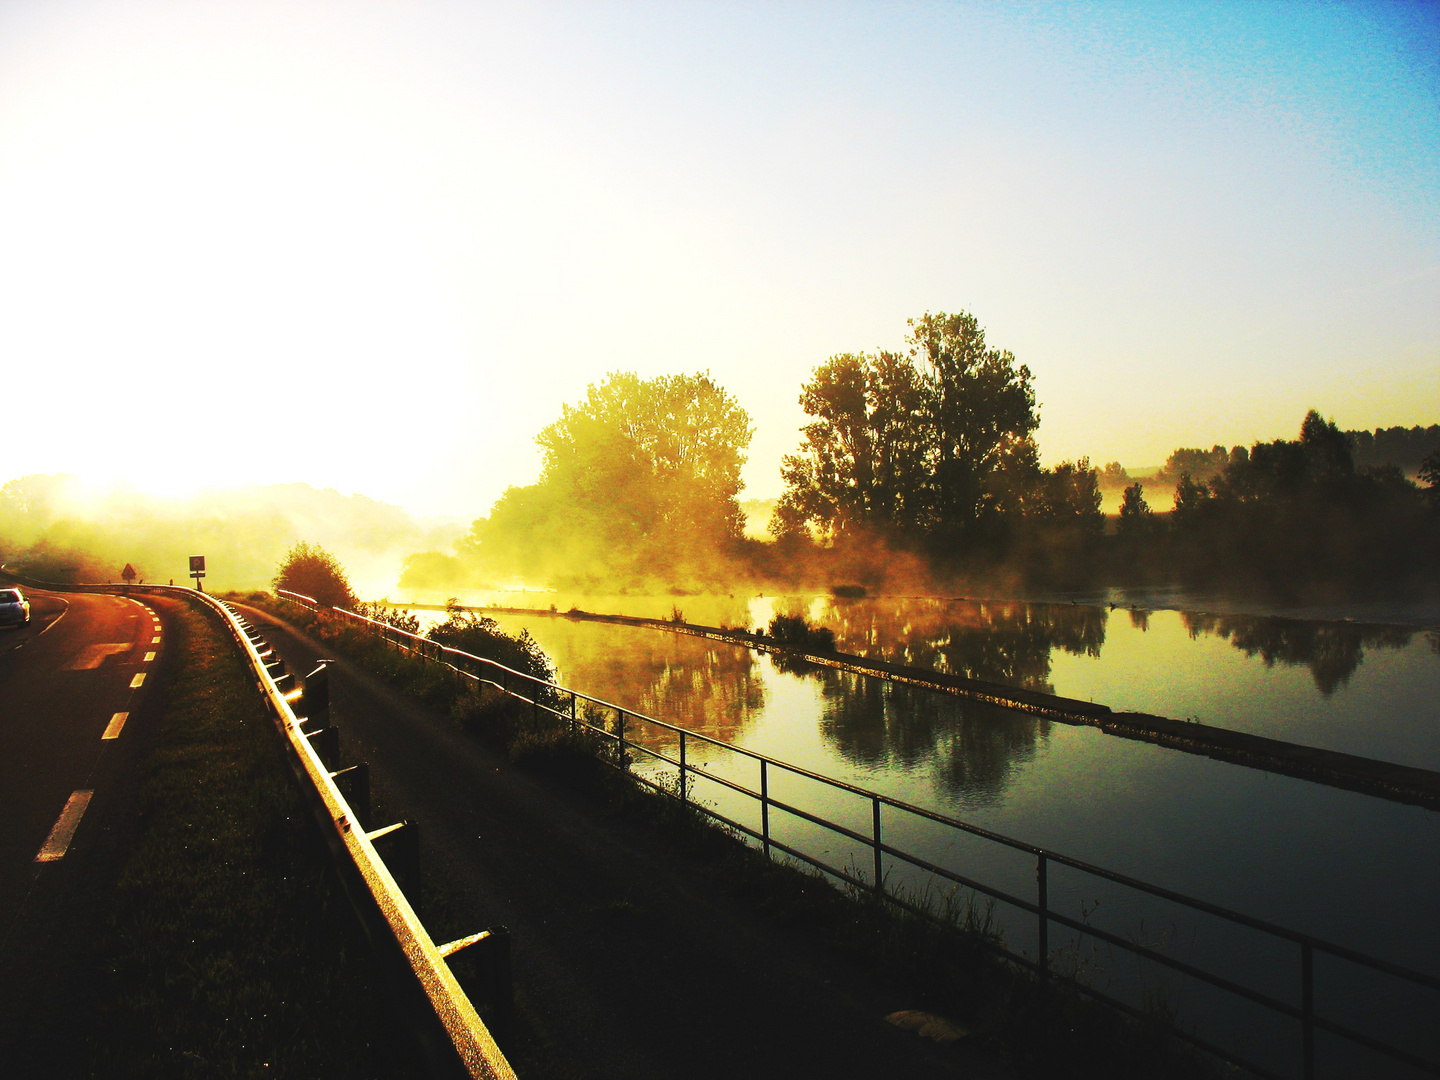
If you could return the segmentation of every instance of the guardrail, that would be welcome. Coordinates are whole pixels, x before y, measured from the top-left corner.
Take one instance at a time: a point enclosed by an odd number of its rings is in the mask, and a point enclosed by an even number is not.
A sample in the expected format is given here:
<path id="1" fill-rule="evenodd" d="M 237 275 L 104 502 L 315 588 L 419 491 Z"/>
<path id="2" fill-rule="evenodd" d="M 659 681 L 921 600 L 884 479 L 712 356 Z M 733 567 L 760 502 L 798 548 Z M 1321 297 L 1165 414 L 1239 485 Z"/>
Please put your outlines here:
<path id="1" fill-rule="evenodd" d="M 1297 1052 L 1304 1080 L 1316 1077 L 1316 1032 L 1325 1032 L 1427 1075 L 1440 1075 L 1440 1064 L 1318 1013 L 1316 1006 L 1315 957 L 1326 955 L 1417 988 L 1440 992 L 1440 978 L 1170 890 L 723 742 L 452 648 L 345 609 L 324 608 L 310 598 L 280 590 L 283 598 L 336 615 L 428 661 L 443 663 L 465 677 L 491 686 L 564 723 L 581 727 L 614 744 L 614 763 L 624 770 L 633 751 L 676 769 L 674 787 L 633 772 L 635 779 L 758 842 L 769 858 L 775 850 L 924 918 L 934 918 L 933 913 L 886 888 L 886 858 L 1012 906 L 1033 916 L 1038 944 L 1034 958 L 982 937 L 981 944 L 1043 978 L 1054 978 L 1135 1018 L 1164 1024 L 1174 1036 L 1227 1064 L 1271 1080 L 1283 1080 L 1281 1074 L 1054 968 L 1050 946 L 1050 927 L 1058 926 L 1181 974 L 1300 1024 Z M 1049 876 L 1053 867 L 1061 867 L 1255 932 L 1296 949 L 1298 1005 L 1053 909 L 1049 899 Z M 947 868 L 884 840 L 885 810 L 904 814 L 1033 858 L 1035 891 L 1031 900 Z M 772 796 L 771 787 L 776 773 L 799 778 L 868 801 L 871 813 L 868 834 Z M 869 849 L 869 874 L 831 864 L 772 835 L 771 810 L 786 814 Z M 687 760 L 687 746 L 697 742 L 758 765 L 758 790 L 698 769 Z M 689 798 L 691 780 L 701 777 L 759 805 L 760 827 L 756 829 Z M 626 737 L 627 719 L 673 734 L 679 746 L 675 757 Z M 614 725 L 593 723 L 580 709 L 581 701 L 614 717 Z"/>
<path id="2" fill-rule="evenodd" d="M 306 678 L 304 688 L 298 687 L 283 661 L 267 647 L 261 635 L 227 604 L 209 595 L 186 587 L 157 585 L 129 586 L 86 584 L 55 587 L 88 591 L 141 590 L 177 594 L 205 604 L 217 613 L 245 656 L 280 730 L 286 737 L 298 772 L 308 783 L 330 832 L 326 838 L 333 850 L 343 850 L 373 909 L 392 935 L 430 1009 L 448 1037 L 456 1067 L 441 1070 L 446 1073 L 460 1072 L 478 1080 L 515 1080 L 515 1074 L 447 962 L 446 958 L 481 942 L 500 948 L 508 960 L 508 942 L 488 930 L 437 946 L 375 844 L 397 836 L 402 825 L 368 829 L 369 805 L 358 813 L 340 789 L 336 779 L 353 770 L 332 770 L 324 759 L 322 749 L 336 746 L 336 730 L 328 724 L 328 679 L 323 666 Z M 297 702 L 309 715 L 297 716 Z M 405 834 L 414 841 L 413 826 Z M 363 802 L 369 804 L 367 783 Z"/>

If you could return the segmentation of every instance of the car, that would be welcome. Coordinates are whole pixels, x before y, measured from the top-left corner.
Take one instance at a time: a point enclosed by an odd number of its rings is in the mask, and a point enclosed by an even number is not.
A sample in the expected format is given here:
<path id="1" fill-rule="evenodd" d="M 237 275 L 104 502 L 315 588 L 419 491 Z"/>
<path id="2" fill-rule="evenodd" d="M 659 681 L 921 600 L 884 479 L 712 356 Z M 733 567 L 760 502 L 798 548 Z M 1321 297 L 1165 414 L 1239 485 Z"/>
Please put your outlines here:
<path id="1" fill-rule="evenodd" d="M 19 588 L 0 588 L 0 624 L 12 623 L 16 625 L 25 625 L 31 620 L 31 605 Z"/>

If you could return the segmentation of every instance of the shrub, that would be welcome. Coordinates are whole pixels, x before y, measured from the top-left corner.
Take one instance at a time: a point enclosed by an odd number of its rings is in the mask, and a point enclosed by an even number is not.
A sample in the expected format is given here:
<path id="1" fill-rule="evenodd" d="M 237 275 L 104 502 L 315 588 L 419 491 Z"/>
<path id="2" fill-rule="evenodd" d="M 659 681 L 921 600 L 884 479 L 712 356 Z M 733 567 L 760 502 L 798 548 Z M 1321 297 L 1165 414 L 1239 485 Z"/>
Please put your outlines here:
<path id="1" fill-rule="evenodd" d="M 276 590 L 283 589 L 311 597 L 324 606 L 350 608 L 357 602 L 344 570 L 334 556 L 320 546 L 301 541 L 290 550 L 277 569 L 272 585 Z"/>

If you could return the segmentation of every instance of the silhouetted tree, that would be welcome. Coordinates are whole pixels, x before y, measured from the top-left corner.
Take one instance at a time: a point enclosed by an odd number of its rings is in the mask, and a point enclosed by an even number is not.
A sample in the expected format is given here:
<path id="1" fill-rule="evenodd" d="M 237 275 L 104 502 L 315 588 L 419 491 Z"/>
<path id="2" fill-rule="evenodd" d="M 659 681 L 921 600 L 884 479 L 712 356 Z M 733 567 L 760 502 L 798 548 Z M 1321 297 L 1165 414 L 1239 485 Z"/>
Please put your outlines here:
<path id="1" fill-rule="evenodd" d="M 779 537 L 794 533 L 813 523 L 832 538 L 858 526 L 903 526 L 916 520 L 923 512 L 928 453 L 923 422 L 926 389 L 909 357 L 884 351 L 872 354 L 840 353 L 818 369 L 803 389 L 800 404 L 814 420 L 802 429 L 806 442 L 800 454 L 784 456 L 781 473 L 787 489 L 772 520 L 771 531 Z"/>
<path id="2" fill-rule="evenodd" d="M 271 584 L 276 590 L 283 589 L 310 597 L 323 605 L 349 609 L 355 606 L 356 600 L 343 568 L 332 554 L 319 545 L 300 541 L 293 546 L 279 565 Z"/>
<path id="3" fill-rule="evenodd" d="M 1141 539 L 1150 537 L 1155 531 L 1156 521 L 1154 513 L 1143 495 L 1143 485 L 1138 481 L 1125 488 L 1117 525 L 1119 535 L 1128 539 Z"/>
<path id="4" fill-rule="evenodd" d="M 819 368 L 802 390 L 801 404 L 815 420 L 805 428 L 801 451 L 785 458 L 782 474 L 787 486 L 776 514 L 776 533 L 783 535 L 810 526 L 832 539 L 858 527 L 892 527 L 949 545 L 1003 532 L 1005 521 L 1016 518 L 1039 471 L 1032 434 L 1038 424 L 1031 373 L 1010 352 L 989 347 L 974 316 L 929 313 L 910 322 L 909 353 L 840 354 Z"/>

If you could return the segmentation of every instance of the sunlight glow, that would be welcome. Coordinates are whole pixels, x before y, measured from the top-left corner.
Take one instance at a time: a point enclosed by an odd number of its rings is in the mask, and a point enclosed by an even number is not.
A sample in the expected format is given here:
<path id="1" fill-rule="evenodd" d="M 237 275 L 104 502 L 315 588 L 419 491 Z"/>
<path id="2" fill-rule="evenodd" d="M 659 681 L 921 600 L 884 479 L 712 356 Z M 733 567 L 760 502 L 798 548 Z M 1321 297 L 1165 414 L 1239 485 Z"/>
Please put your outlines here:
<path id="1" fill-rule="evenodd" d="M 1298 23 L 1237 7 L 1171 9 L 1169 21 L 1144 8 L 760 8 L 229 3 L 55 2 L 8 6 L 0 16 L 0 354 L 7 396 L 24 404 L 5 441 L 4 476 L 67 471 L 173 496 L 211 485 L 301 480 L 469 520 L 539 468 L 533 435 L 609 371 L 712 372 L 757 421 L 746 477 L 750 498 L 777 494 L 779 456 L 795 449 L 800 383 L 833 352 L 900 346 L 907 317 L 966 308 L 1037 374 L 1045 459 L 1079 456 L 1155 465 L 1175 446 L 1289 437 L 1312 404 L 1348 427 L 1432 423 L 1440 386 L 1440 123 L 1434 115 L 1436 19 L 1361 7 L 1311 11 Z M 1261 60 L 1229 45 L 1234 22 L 1244 20 Z"/>

